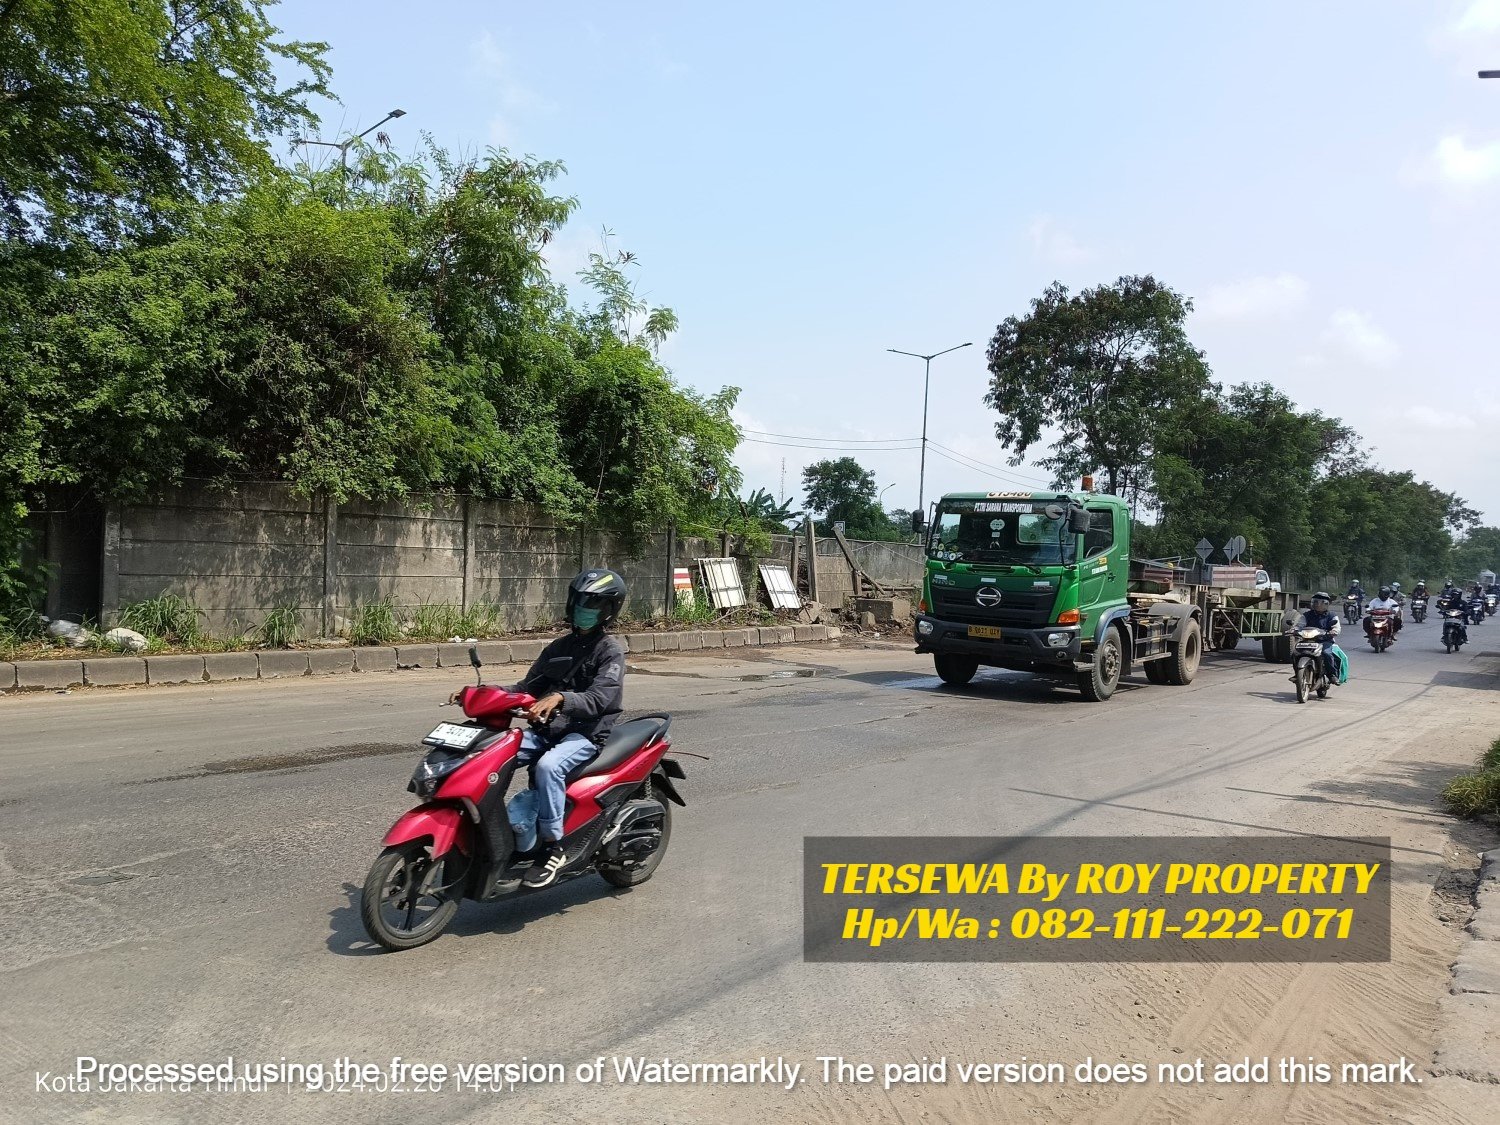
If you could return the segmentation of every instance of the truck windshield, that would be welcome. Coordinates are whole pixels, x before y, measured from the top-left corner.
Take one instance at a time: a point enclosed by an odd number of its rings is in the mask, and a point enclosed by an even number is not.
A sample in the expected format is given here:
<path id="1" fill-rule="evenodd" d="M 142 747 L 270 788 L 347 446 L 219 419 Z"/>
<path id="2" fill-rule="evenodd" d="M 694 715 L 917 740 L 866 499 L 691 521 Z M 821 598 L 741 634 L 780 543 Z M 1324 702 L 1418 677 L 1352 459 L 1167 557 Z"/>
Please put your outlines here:
<path id="1" fill-rule="evenodd" d="M 1049 505 L 1023 501 L 945 500 L 940 502 L 933 521 L 928 546 L 928 558 L 946 561 L 1031 566 L 1071 564 L 1074 556 L 1074 537 L 1067 534 L 1065 514 L 1052 507 L 1058 513 L 1055 517 L 1046 510 Z"/>

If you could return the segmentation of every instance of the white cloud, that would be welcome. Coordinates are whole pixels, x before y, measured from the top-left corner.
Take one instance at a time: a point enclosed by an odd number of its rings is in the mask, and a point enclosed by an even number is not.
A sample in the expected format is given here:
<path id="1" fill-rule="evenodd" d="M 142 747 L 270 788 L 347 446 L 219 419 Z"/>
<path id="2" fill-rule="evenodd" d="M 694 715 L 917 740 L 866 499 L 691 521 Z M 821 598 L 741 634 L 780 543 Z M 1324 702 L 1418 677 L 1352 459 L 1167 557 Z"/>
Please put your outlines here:
<path id="1" fill-rule="evenodd" d="M 1065 265 L 1082 263 L 1093 257 L 1093 253 L 1059 225 L 1051 215 L 1038 215 L 1027 225 L 1026 236 L 1036 256 L 1049 264 Z"/>
<path id="2" fill-rule="evenodd" d="M 1440 139 L 1432 155 L 1432 167 L 1438 179 L 1448 184 L 1463 187 L 1473 187 L 1500 176 L 1500 141 L 1471 145 L 1460 134 L 1450 134 Z"/>
<path id="3" fill-rule="evenodd" d="M 1450 16 L 1434 29 L 1430 37 L 1430 45 L 1439 52 L 1472 60 L 1476 50 L 1481 50 L 1500 41 L 1500 0 L 1468 0 L 1464 3 L 1450 4 Z"/>
<path id="4" fill-rule="evenodd" d="M 1217 321 L 1242 321 L 1284 316 L 1304 307 L 1309 289 L 1308 281 L 1294 274 L 1283 273 L 1272 276 L 1257 276 L 1209 287 L 1202 297 L 1194 300 L 1195 312 L 1205 319 Z"/>
<path id="5" fill-rule="evenodd" d="M 489 143 L 496 146 L 515 147 L 518 143 L 517 120 L 526 113 L 551 108 L 544 99 L 518 79 L 515 66 L 490 32 L 485 30 L 471 46 L 471 75 L 490 103 L 491 113 L 487 129 Z"/>
<path id="6" fill-rule="evenodd" d="M 1472 0 L 1452 24 L 1453 30 L 1460 34 L 1486 34 L 1500 32 L 1500 0 Z"/>
<path id="7" fill-rule="evenodd" d="M 1371 366 L 1390 367 L 1396 362 L 1400 351 L 1394 340 L 1374 323 L 1368 315 L 1351 309 L 1339 309 L 1332 314 L 1322 337 L 1324 343 L 1348 356 Z"/>
<path id="8" fill-rule="evenodd" d="M 1407 408 L 1403 415 L 1406 420 L 1420 427 L 1435 430 L 1464 430 L 1477 428 L 1477 423 L 1473 417 L 1455 412 L 1439 410 L 1428 405 L 1414 405 Z"/>

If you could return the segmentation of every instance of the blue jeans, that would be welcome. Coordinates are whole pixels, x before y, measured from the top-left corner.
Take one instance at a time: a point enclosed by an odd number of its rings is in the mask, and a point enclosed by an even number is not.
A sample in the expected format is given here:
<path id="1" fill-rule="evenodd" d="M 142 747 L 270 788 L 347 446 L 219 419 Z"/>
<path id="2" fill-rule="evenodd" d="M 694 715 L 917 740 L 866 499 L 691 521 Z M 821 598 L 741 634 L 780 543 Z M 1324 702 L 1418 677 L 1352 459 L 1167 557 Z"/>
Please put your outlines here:
<path id="1" fill-rule="evenodd" d="M 521 762 L 534 762 L 536 819 L 536 829 L 543 842 L 554 842 L 562 839 L 567 776 L 570 770 L 596 756 L 599 750 L 590 739 L 578 734 L 571 734 L 562 738 L 538 757 L 536 753 L 542 746 L 533 731 L 523 733 Z M 518 831 L 517 850 L 531 850 L 520 847 L 522 834 Z"/>

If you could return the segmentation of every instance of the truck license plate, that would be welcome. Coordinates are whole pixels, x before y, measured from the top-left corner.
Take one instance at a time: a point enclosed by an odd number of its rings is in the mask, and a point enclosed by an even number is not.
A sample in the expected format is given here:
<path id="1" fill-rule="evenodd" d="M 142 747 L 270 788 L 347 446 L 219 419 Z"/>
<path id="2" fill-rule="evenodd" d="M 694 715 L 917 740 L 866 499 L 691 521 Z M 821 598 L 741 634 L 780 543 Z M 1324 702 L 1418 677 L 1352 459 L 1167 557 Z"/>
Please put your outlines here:
<path id="1" fill-rule="evenodd" d="M 969 625 L 967 628 L 967 636 L 974 637 L 992 639 L 1000 639 L 1001 635 L 1001 628 L 993 626 Z"/>

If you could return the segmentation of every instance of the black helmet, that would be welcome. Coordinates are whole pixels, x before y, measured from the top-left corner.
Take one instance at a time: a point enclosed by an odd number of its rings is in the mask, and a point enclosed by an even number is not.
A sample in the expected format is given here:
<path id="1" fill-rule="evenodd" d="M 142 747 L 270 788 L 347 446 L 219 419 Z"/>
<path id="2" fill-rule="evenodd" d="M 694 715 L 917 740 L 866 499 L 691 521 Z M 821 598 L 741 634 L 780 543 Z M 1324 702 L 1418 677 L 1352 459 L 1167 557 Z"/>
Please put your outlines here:
<path id="1" fill-rule="evenodd" d="M 1390 599 L 1392 595 L 1392 589 L 1388 584 L 1379 588 L 1379 597 L 1384 600 Z"/>
<path id="2" fill-rule="evenodd" d="M 617 618 L 626 599 L 627 587 L 622 577 L 615 571 L 603 568 L 595 568 L 580 573 L 570 582 L 565 608 L 566 623 L 571 627 L 585 632 L 606 626 Z M 575 610 L 598 611 L 597 619 L 585 628 L 575 621 Z"/>

